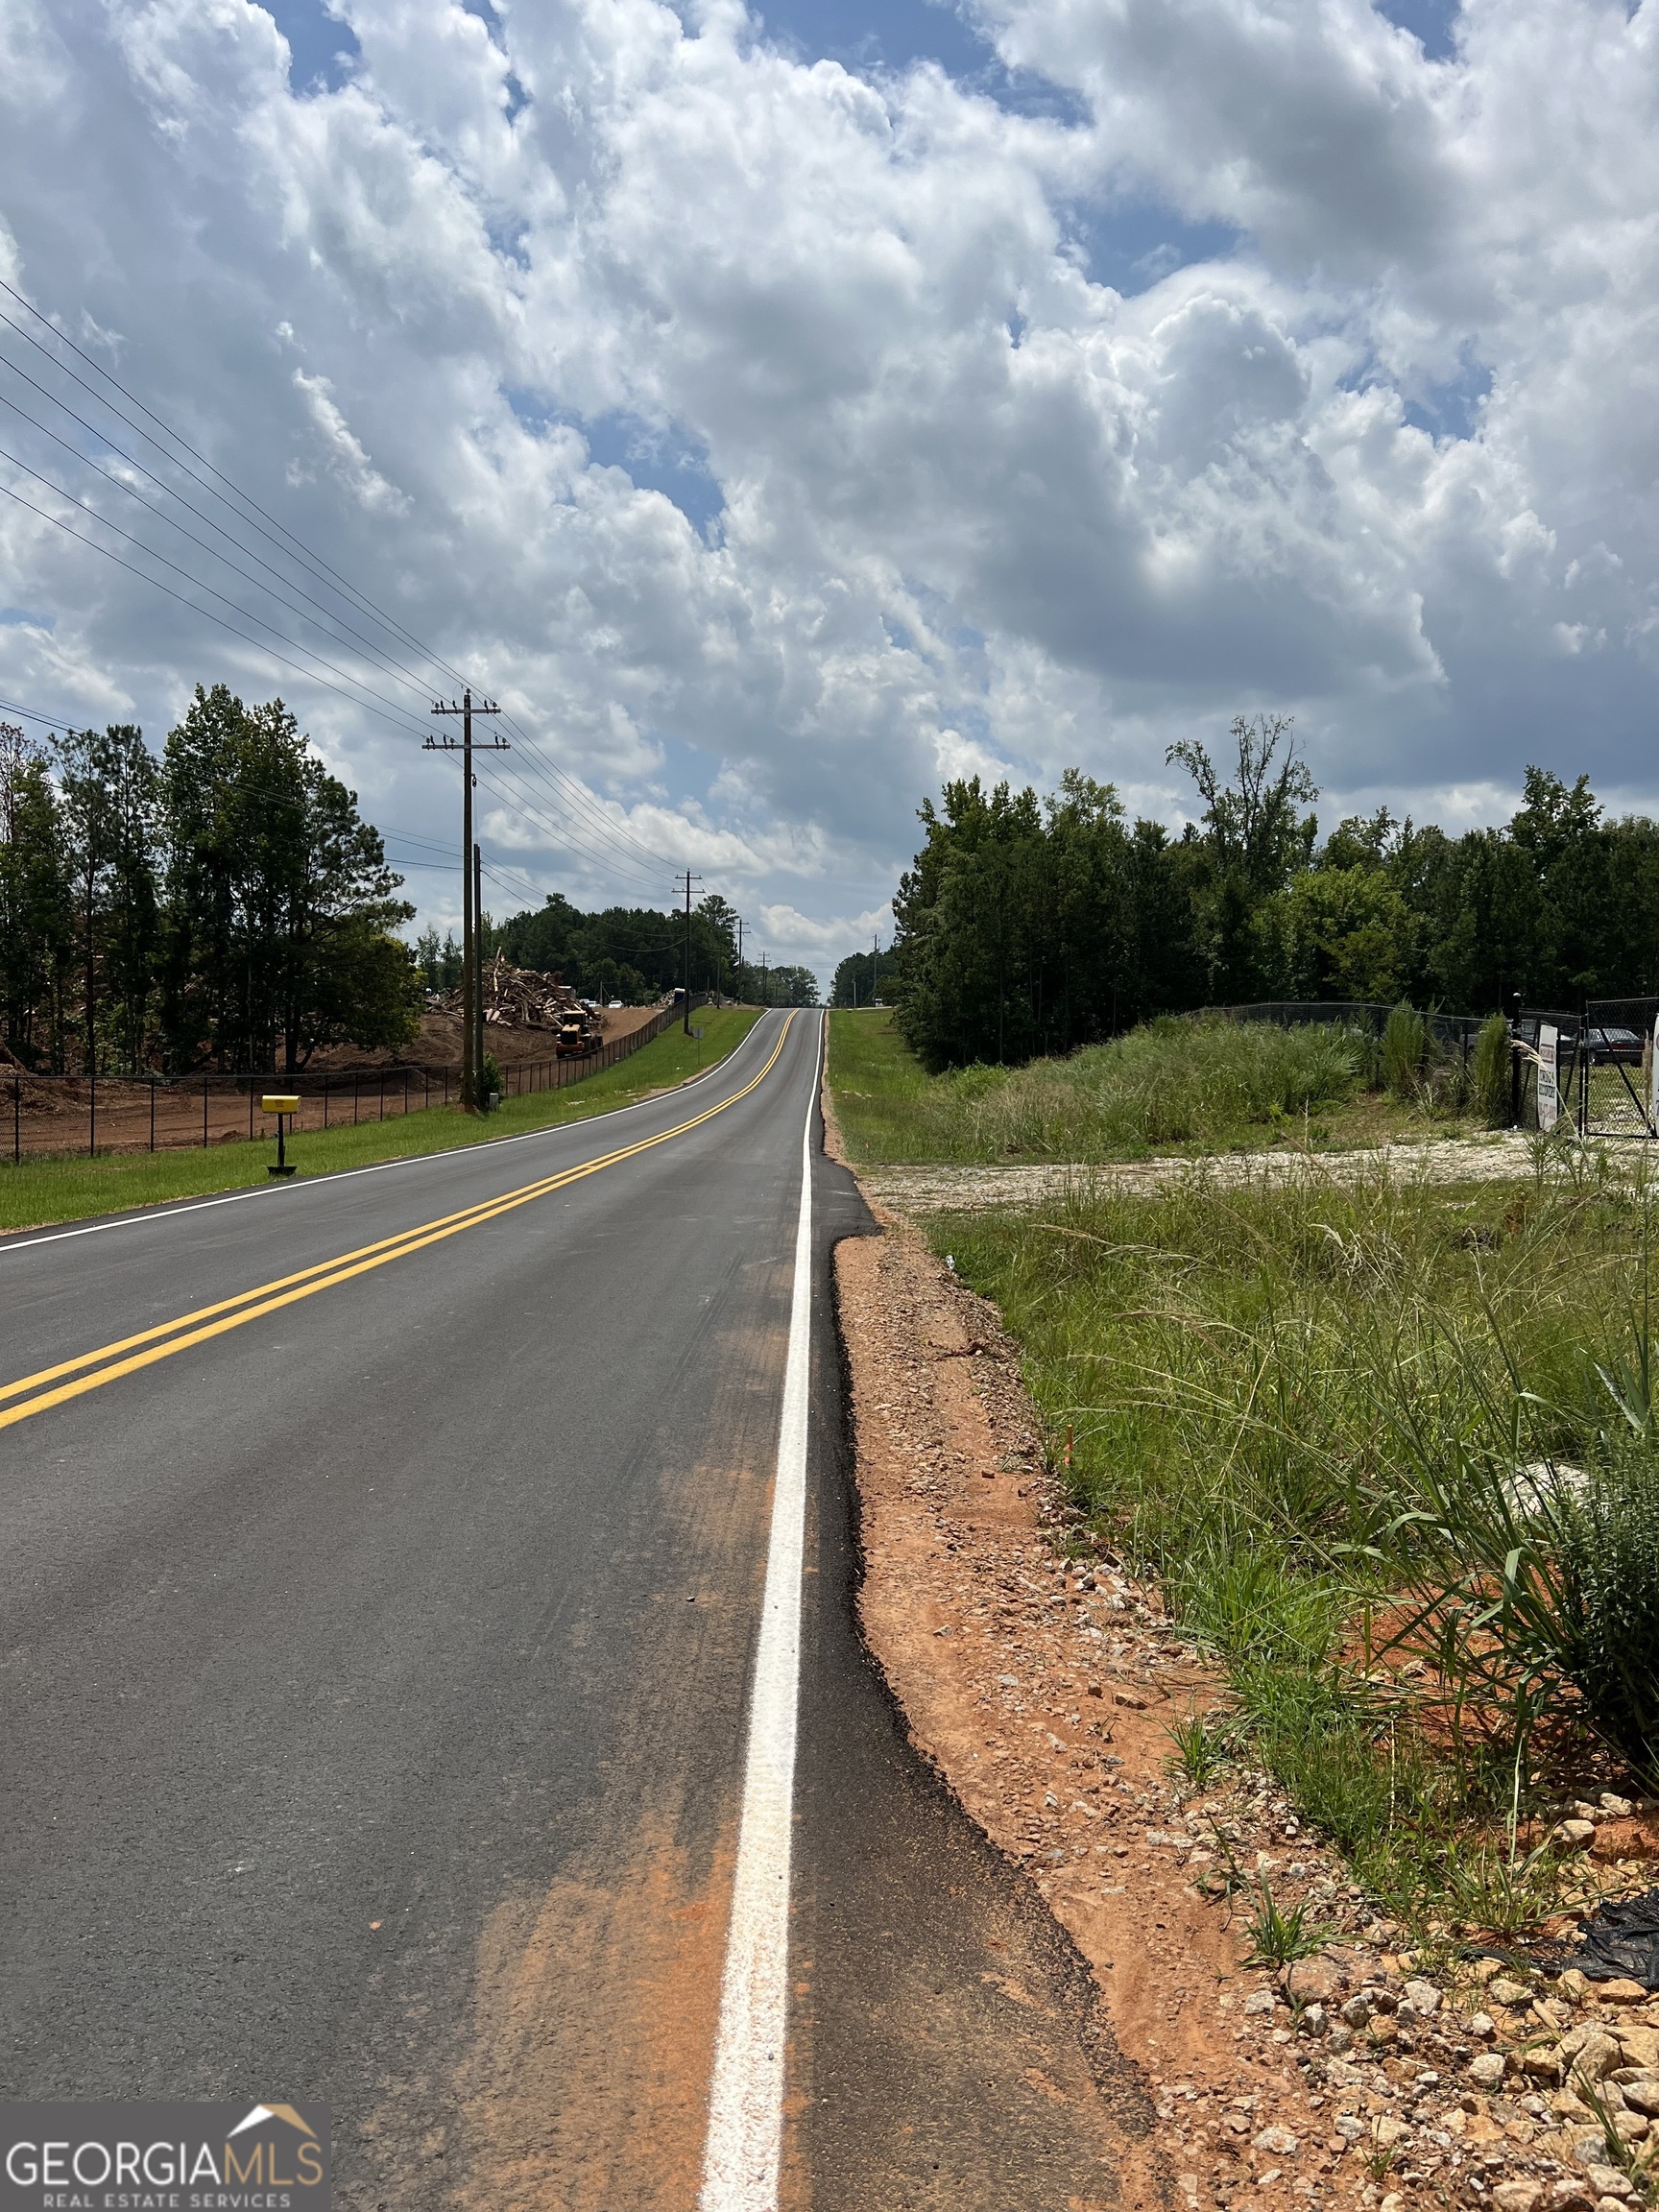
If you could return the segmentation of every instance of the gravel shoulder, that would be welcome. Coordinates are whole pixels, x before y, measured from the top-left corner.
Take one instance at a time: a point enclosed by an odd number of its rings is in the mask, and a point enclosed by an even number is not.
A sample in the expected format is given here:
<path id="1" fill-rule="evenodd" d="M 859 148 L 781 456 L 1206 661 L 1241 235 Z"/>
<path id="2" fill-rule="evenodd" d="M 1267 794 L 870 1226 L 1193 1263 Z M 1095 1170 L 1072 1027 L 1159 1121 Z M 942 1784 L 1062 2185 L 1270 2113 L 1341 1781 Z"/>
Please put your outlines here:
<path id="1" fill-rule="evenodd" d="M 1130 1163 L 1096 1165 L 1048 1162 L 1019 1165 L 939 1165 L 858 1166 L 854 1169 L 868 1197 L 901 1214 L 913 1215 L 1040 1204 L 1082 1189 L 1154 1192 L 1195 1180 L 1222 1188 L 1260 1184 L 1278 1186 L 1309 1180 L 1337 1184 L 1360 1182 L 1382 1173 L 1437 1184 L 1509 1180 L 1533 1174 L 1538 1142 L 1527 1134 L 1504 1132 L 1490 1136 L 1359 1148 L 1346 1152 L 1258 1151 L 1197 1158 L 1164 1157 Z"/>

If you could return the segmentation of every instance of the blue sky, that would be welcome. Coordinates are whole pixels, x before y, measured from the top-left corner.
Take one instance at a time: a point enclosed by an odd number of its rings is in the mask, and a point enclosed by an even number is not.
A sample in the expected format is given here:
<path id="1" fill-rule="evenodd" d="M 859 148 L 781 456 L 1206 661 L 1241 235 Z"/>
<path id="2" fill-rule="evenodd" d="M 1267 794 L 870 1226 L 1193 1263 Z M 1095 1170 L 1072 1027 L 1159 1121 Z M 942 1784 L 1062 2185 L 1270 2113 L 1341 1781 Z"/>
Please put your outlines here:
<path id="1" fill-rule="evenodd" d="M 772 954 L 829 968 L 884 920 L 923 796 L 964 772 L 1053 783 L 1070 764 L 1118 784 L 1129 808 L 1178 824 L 1192 802 L 1166 751 L 1260 709 L 1293 713 L 1331 816 L 1382 804 L 1455 828 L 1506 814 L 1528 760 L 1591 780 L 1612 805 L 1659 805 L 1649 735 L 1659 641 L 1659 433 L 1649 395 L 1659 168 L 1659 0 L 1395 0 L 1384 16 L 1359 0 L 996 0 L 726 8 L 608 0 L 272 0 L 207 12 L 182 0 L 12 0 L 0 160 L 0 272 L 413 637 L 510 700 L 523 739 L 487 813 L 491 850 L 513 879 L 602 903 L 689 865 L 748 914 Z M 255 589 L 186 547 L 182 604 L 158 591 L 148 555 L 99 528 L 158 529 L 89 466 L 123 430 L 69 431 L 69 451 L 13 418 L 23 388 L 0 374 L 12 462 L 0 473 L 0 697 L 163 732 L 198 679 L 285 696 L 380 820 L 447 850 L 452 794 L 418 752 L 423 704 L 336 682 L 304 655 L 358 649 L 281 610 L 287 663 L 210 619 L 219 589 L 249 622 L 272 613 Z M 439 866 L 416 881 L 425 916 L 453 916 L 456 891 Z M 30 467 L 84 505 L 53 521 Z"/>

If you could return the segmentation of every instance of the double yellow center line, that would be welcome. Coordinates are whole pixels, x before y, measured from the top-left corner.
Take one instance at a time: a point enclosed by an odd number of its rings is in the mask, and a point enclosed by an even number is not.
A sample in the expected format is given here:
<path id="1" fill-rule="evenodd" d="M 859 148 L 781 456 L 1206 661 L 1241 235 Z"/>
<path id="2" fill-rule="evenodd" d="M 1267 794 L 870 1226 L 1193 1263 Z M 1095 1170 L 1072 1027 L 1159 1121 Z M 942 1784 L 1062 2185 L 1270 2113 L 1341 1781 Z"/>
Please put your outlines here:
<path id="1" fill-rule="evenodd" d="M 0 1429 L 6 1428 L 308 1297 L 491 1220 L 694 1130 L 753 1094 L 777 1063 L 795 1016 L 788 1015 L 771 1053 L 755 1076 L 736 1093 L 669 1129 L 572 1167 L 278 1279 L 0 1386 Z"/>

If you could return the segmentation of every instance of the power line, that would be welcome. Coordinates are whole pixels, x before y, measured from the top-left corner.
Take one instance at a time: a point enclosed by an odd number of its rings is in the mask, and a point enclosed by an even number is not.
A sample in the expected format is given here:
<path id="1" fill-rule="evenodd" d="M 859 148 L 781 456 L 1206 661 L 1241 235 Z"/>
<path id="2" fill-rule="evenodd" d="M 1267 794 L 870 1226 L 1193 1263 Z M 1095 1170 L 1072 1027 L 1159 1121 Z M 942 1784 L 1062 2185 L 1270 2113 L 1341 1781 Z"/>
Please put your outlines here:
<path id="1" fill-rule="evenodd" d="M 562 825 L 542 813 L 539 805 L 518 788 L 497 781 L 498 773 L 479 772 L 481 781 L 508 805 L 549 833 L 558 846 L 576 852 L 620 881 L 637 888 L 649 888 L 661 895 L 661 880 L 586 843 L 581 833 L 581 826 L 566 821 Z"/>
<path id="2" fill-rule="evenodd" d="M 549 756 L 543 768 L 539 765 L 540 744 L 525 733 L 511 713 L 503 718 L 520 738 L 529 756 L 528 764 L 537 769 L 544 782 L 553 778 L 569 786 L 575 797 L 575 803 L 587 808 L 597 826 L 601 827 L 620 845 L 633 847 L 635 854 L 654 869 L 663 866 L 662 856 L 637 837 L 631 830 L 615 825 L 585 785 Z"/>
<path id="3" fill-rule="evenodd" d="M 603 872 L 614 875 L 631 888 L 637 886 L 654 891 L 659 898 L 665 896 L 655 879 L 623 878 L 603 854 L 596 854 L 551 823 L 542 820 L 540 825 L 569 850 Z M 0 696 L 0 715 L 12 714 L 50 730 L 72 731 L 86 726 L 84 716 L 51 713 Z M 406 832 L 381 821 L 373 825 L 381 835 L 437 853 L 448 852 L 442 842 Z M 531 897 L 547 896 L 547 884 L 522 868 L 515 871 Z M 524 897 L 525 890 L 505 881 L 488 862 L 485 866 L 504 890 Z M 441 863 L 398 861 L 397 867 L 437 868 Z M 509 805 L 517 804 L 515 794 L 496 790 Z M 452 859 L 441 865 L 453 869 Z M 252 791 L 254 787 L 240 784 L 241 788 Z"/>
<path id="4" fill-rule="evenodd" d="M 359 605 L 390 635 L 400 638 L 432 667 L 442 669 L 464 685 L 467 679 L 449 663 L 417 637 L 403 625 L 352 585 L 319 555 L 314 553 L 229 478 L 186 440 L 176 431 L 99 363 L 86 353 L 13 287 L 0 279 L 0 289 L 12 299 L 48 330 L 59 343 L 66 347 L 101 378 L 110 385 L 160 429 L 176 445 L 198 461 L 246 506 L 264 518 L 295 551 L 320 581 L 325 577 L 332 579 L 335 586 L 349 594 L 351 601 Z M 547 766 L 551 773 L 569 785 L 575 796 L 575 804 L 588 814 L 593 827 L 602 829 L 609 839 L 633 848 L 637 856 L 653 868 L 662 865 L 661 857 L 630 830 L 618 831 L 615 827 L 597 805 L 589 793 L 554 762 L 549 759 Z M 108 400 L 105 395 L 97 390 L 24 328 L 8 316 L 0 313 L 0 323 L 13 330 L 54 366 L 60 373 L 69 377 L 98 402 L 141 436 L 149 438 L 154 445 L 157 441 Z M 259 557 L 252 553 L 251 549 L 211 522 L 187 501 L 173 488 L 164 484 L 149 470 L 143 470 L 145 474 L 170 496 L 174 497 L 206 526 L 217 530 L 252 559 L 259 561 Z M 94 437 L 107 436 L 67 407 L 66 403 L 36 381 L 4 355 L 0 355 L 14 373 L 20 375 L 53 403 L 69 415 Z M 197 474 L 178 461 L 175 455 L 166 452 L 166 457 L 173 466 L 180 468 L 184 473 L 223 505 L 228 506 L 223 495 Z M 302 595 L 331 621 L 339 622 L 341 627 L 363 642 L 372 652 L 377 650 L 349 625 L 340 621 L 339 617 L 302 591 Z M 528 749 L 537 750 L 534 742 L 512 715 L 503 717 Z M 288 559 L 294 559 L 294 553 L 289 553 L 255 523 L 253 528 Z M 398 668 L 392 656 L 382 653 L 382 658 L 407 681 L 411 681 L 406 670 Z M 142 465 L 123 453 L 121 457 L 128 460 L 130 466 L 142 469 Z M 248 517 L 231 509 L 238 521 L 246 524 Z M 276 575 L 276 571 L 269 568 L 269 565 L 260 560 L 259 565 L 267 567 L 269 573 Z M 113 450 L 120 451 L 106 437 L 106 443 L 110 443 Z M 301 650 L 310 651 L 312 648 L 301 646 Z M 210 587 L 203 585 L 202 589 L 211 590 Z M 46 430 L 45 435 L 54 436 L 52 432 Z M 223 555 L 212 555 L 223 560 Z M 165 447 L 157 448 L 165 453 Z M 97 466 L 89 461 L 88 466 Z M 45 427 L 36 423 L 37 428 Z"/>
<path id="5" fill-rule="evenodd" d="M 549 801 L 573 819 L 578 818 L 571 801 L 561 792 L 559 783 L 568 784 L 577 794 L 577 804 L 585 808 L 584 826 L 612 844 L 620 855 L 637 866 L 643 864 L 653 875 L 667 864 L 630 830 L 616 825 L 581 782 L 549 759 L 543 765 L 534 740 L 526 739 L 518 724 L 511 715 L 503 714 L 509 728 L 518 734 L 526 755 L 524 764 L 549 793 Z"/>
<path id="6" fill-rule="evenodd" d="M 636 873 L 643 872 L 655 878 L 665 865 L 646 849 L 636 844 L 639 858 L 629 848 L 607 816 L 590 806 L 590 817 L 578 815 L 553 783 L 532 754 L 524 763 L 548 794 L 546 804 L 553 805 L 564 820 L 580 827 L 590 835 L 598 835 L 610 844 L 619 858 Z M 517 731 L 519 725 L 504 711 L 503 719 L 509 728 Z"/>
<path id="7" fill-rule="evenodd" d="M 87 432 L 158 489 L 165 496 L 174 499 L 210 530 L 233 545 L 284 589 L 277 591 L 230 560 L 217 547 L 207 543 L 108 469 L 32 415 L 10 397 L 0 393 L 0 401 L 17 416 L 146 510 L 208 554 L 209 558 L 220 562 L 259 589 L 276 597 L 302 619 L 308 619 L 302 608 L 283 594 L 289 589 L 344 636 L 356 639 L 379 663 L 386 672 L 405 683 L 422 697 L 428 689 L 375 643 L 280 573 L 210 518 L 174 489 L 113 443 L 22 371 L 4 354 L 0 352 L 0 363 L 19 375 Z"/>
<path id="8" fill-rule="evenodd" d="M 263 640 L 252 637 L 172 588 L 75 529 L 61 518 L 37 506 L 9 486 L 0 485 L 1 493 L 60 530 L 69 537 L 98 552 L 129 572 L 250 644 L 310 682 L 318 683 L 347 699 L 349 703 L 361 709 L 365 703 L 343 690 L 339 683 L 332 683 L 272 650 Z M 389 717 L 403 717 L 411 730 L 420 728 L 396 702 L 385 701 L 382 695 L 373 692 L 371 687 L 342 671 L 336 670 L 310 648 L 292 638 L 241 607 L 151 548 L 77 499 L 12 455 L 0 448 L 0 458 L 12 462 L 47 488 L 69 499 L 70 503 L 114 532 L 135 547 L 173 569 L 184 579 L 243 616 L 300 651 L 310 653 L 313 660 L 342 678 L 344 682 L 355 685 L 389 710 Z"/>
<path id="9" fill-rule="evenodd" d="M 123 397 L 159 429 L 172 444 L 187 453 L 231 493 L 244 508 L 262 517 L 278 536 L 275 537 L 230 504 L 215 487 L 180 460 L 139 423 L 124 413 L 99 390 L 10 316 L 0 313 L 0 324 L 12 330 L 52 365 L 58 373 L 67 377 L 99 404 L 139 436 L 146 439 L 161 452 L 170 466 L 180 469 L 182 473 L 231 514 L 239 524 L 253 529 L 257 535 L 263 538 L 286 560 L 292 561 L 297 558 L 321 582 L 331 580 L 325 588 L 337 589 L 349 596 L 349 603 L 360 608 L 391 637 L 400 639 L 423 661 L 433 667 L 445 670 L 461 682 L 465 682 L 459 671 L 416 637 L 400 622 L 389 614 L 356 587 L 308 547 L 255 500 L 247 493 L 202 453 L 109 372 L 84 350 L 12 286 L 0 279 L 0 289 L 50 332 L 57 343 L 66 348 L 103 381 L 121 394 Z M 521 739 L 526 755 L 525 766 L 549 791 L 563 812 L 569 812 L 572 823 L 579 821 L 590 835 L 599 837 L 619 856 L 634 863 L 630 872 L 637 878 L 647 869 L 653 873 L 662 864 L 661 856 L 646 844 L 630 829 L 618 827 L 581 782 L 571 776 L 550 757 L 543 762 L 539 742 L 531 738 L 515 717 L 508 715 L 503 718 Z M 138 470 L 167 497 L 175 499 L 208 529 L 227 541 L 274 578 L 294 589 L 327 621 L 355 639 L 383 664 L 385 672 L 403 682 L 413 685 L 415 680 L 396 657 L 379 647 L 332 610 L 327 608 L 298 585 L 292 585 L 240 539 L 214 522 L 174 487 L 168 484 L 133 457 L 128 454 L 103 432 L 80 415 L 57 395 L 32 377 L 8 356 L 0 354 L 1 361 L 53 405 L 59 408 L 91 436 L 102 441 L 131 467 Z M 297 650 L 308 655 L 323 667 L 389 709 L 395 715 L 400 711 L 396 703 L 387 700 L 360 678 L 337 667 L 314 648 L 277 629 L 189 572 L 131 534 L 123 531 L 84 502 L 81 501 L 20 461 L 14 463 L 37 481 L 65 497 L 94 519 L 103 522 L 132 545 L 172 569 L 199 589 L 217 599 L 235 613 Z M 159 519 L 169 523 L 214 559 L 219 560 L 257 589 L 267 589 L 216 548 L 205 544 L 180 524 L 146 500 L 130 486 L 125 484 L 46 426 L 40 423 L 13 401 L 6 401 L 20 418 L 71 452 L 80 460 L 132 497 Z M 70 528 L 58 517 L 48 515 L 15 493 L 11 493 L 18 502 L 62 529 L 70 536 L 80 538 L 82 542 L 88 543 L 156 589 L 170 589 L 156 579 L 122 561 L 104 547 Z M 266 651 L 271 650 L 211 613 L 209 610 L 196 606 L 193 610 L 204 614 L 245 641 Z M 349 696 L 339 692 L 337 687 L 279 655 L 273 654 L 272 658 L 312 682 L 323 682 L 327 688 L 336 690 L 337 695 Z M 577 848 L 589 857 L 615 873 L 621 873 L 613 862 L 607 861 L 589 845 L 577 838 Z M 301 609 L 294 606 L 293 601 L 273 593 L 290 611 L 306 619 Z M 564 789 L 563 794 L 555 790 L 554 778 Z M 183 599 L 182 604 L 195 606 L 193 602 Z M 169 595 L 179 598 L 180 594 L 169 591 Z M 278 543 L 278 538 L 287 542 Z"/>
<path id="10" fill-rule="evenodd" d="M 630 858 L 637 856 L 653 867 L 660 863 L 660 857 L 630 830 L 618 829 L 587 789 L 557 763 L 549 759 L 544 766 L 540 757 L 540 747 L 521 728 L 516 717 L 504 716 L 528 750 L 527 766 L 547 788 L 564 809 L 567 809 L 570 803 L 564 798 L 558 786 L 565 786 L 575 795 L 576 804 L 583 809 L 588 827 L 614 847 L 618 854 Z M 5 453 L 5 456 L 44 487 L 66 498 L 95 520 L 101 521 L 137 549 L 149 554 L 200 589 L 250 620 L 303 652 L 310 654 L 321 665 L 397 711 L 397 703 L 376 692 L 360 678 L 337 667 L 302 640 L 293 638 L 236 602 L 228 598 L 203 580 L 109 520 L 98 511 L 16 457 Z M 207 543 L 144 497 L 139 493 L 31 415 L 14 401 L 0 395 L 0 398 L 23 421 L 52 440 L 84 466 L 89 468 L 161 521 L 177 530 L 211 559 L 219 561 L 256 589 L 277 598 L 280 603 L 302 619 L 307 619 L 303 610 L 279 591 L 274 592 L 214 546 Z M 92 437 L 103 439 L 119 457 L 137 469 L 166 496 L 177 499 L 185 511 L 242 551 L 279 582 L 286 583 L 273 567 L 204 515 L 189 501 L 130 455 L 105 438 L 103 433 L 10 361 L 3 353 L 0 360 L 54 404 L 58 406 Z M 375 657 L 388 674 L 422 693 L 426 690 L 400 663 L 358 631 L 296 586 L 299 596 L 342 632 L 354 638 Z M 443 665 L 423 648 L 419 648 L 436 665 Z M 0 315 L 0 322 L 8 320 Z"/>
<path id="11" fill-rule="evenodd" d="M 586 841 L 578 829 L 546 818 L 516 790 L 489 776 L 483 780 L 495 798 L 505 804 L 524 828 L 541 833 L 536 841 L 566 854 L 572 861 L 613 882 L 625 892 L 655 899 L 667 896 L 662 879 L 635 871 Z"/>
<path id="12" fill-rule="evenodd" d="M 222 603 L 296 649 L 309 654 L 320 665 L 344 681 L 354 685 L 394 713 L 407 714 L 407 709 L 400 707 L 398 703 L 375 691 L 361 679 L 328 661 L 301 639 L 294 638 L 231 599 L 140 539 L 116 524 L 95 508 L 3 447 L 0 447 L 0 459 L 11 463 L 46 489 L 54 493 L 133 546 Z M 223 560 L 223 556 L 214 553 L 211 548 L 204 548 L 211 558 Z M 263 589 L 254 579 L 256 589 Z M 58 519 L 49 516 L 48 519 Z"/>
<path id="13" fill-rule="evenodd" d="M 272 515 L 56 325 L 22 294 L 0 277 L 0 288 L 165 434 L 166 438 L 197 461 L 245 506 L 272 526 L 270 531 L 249 524 L 289 560 L 298 559 L 322 580 L 345 592 L 392 635 L 399 637 L 437 668 L 464 683 L 461 673 L 431 653 L 399 623 L 300 541 Z M 158 441 L 12 319 L 0 312 L 0 320 L 108 411 L 158 449 L 168 461 L 248 525 L 251 517 L 236 511 L 219 491 L 161 445 Z"/>
<path id="14" fill-rule="evenodd" d="M 37 709 L 28 708 L 17 702 L 0 698 L 0 714 L 15 714 L 28 721 L 37 722 L 49 729 L 60 728 L 68 730 L 78 726 L 74 717 L 48 714 Z"/>

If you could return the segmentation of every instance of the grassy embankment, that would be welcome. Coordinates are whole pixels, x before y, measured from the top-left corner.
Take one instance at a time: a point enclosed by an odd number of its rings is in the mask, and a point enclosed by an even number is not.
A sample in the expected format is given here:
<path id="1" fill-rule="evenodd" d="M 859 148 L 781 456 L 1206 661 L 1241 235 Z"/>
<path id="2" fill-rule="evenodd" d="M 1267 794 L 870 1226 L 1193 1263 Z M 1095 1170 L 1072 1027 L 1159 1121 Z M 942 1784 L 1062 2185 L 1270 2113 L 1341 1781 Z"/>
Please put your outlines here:
<path id="1" fill-rule="evenodd" d="M 759 1018 L 754 1008 L 701 1009 L 695 1021 L 706 1031 L 701 1043 L 674 1027 L 612 1067 L 560 1090 L 506 1099 L 493 1115 L 480 1119 L 439 1108 L 352 1127 L 302 1132 L 290 1140 L 290 1155 L 301 1177 L 451 1149 L 572 1122 L 632 1103 L 650 1093 L 674 1087 L 726 1058 Z M 271 1137 L 204 1149 L 0 1162 L 0 1232 L 41 1226 L 170 1200 L 265 1184 L 276 1148 L 274 1128 Z"/>
<path id="2" fill-rule="evenodd" d="M 1659 1428 L 1649 1399 L 1648 1266 L 1656 1204 L 1640 1171 L 1623 1185 L 1604 1164 L 1547 1162 L 1542 1146 L 1529 1180 L 1460 1189 L 1381 1175 L 1360 1187 L 1190 1184 L 1159 1198 L 1086 1187 L 1055 1204 L 937 1220 L 930 1230 L 964 1280 L 996 1302 L 1023 1349 L 1026 1378 L 1052 1439 L 1075 1432 L 1070 1481 L 1078 1551 L 1107 1544 L 1160 1582 L 1168 1609 L 1218 1666 L 1233 1692 L 1230 1720 L 1182 1726 L 1173 1752 L 1196 1784 L 1247 1745 L 1431 1954 L 1471 1930 L 1524 1927 L 1593 1875 L 1527 1843 L 1524 1826 L 1534 1809 L 1600 1789 L 1659 1784 Z M 840 1114 L 893 1157 L 924 1153 L 938 1094 L 912 1063 L 874 1096 L 876 1054 L 894 1050 L 834 1022 L 830 1070 Z M 1131 1094 L 1167 1096 L 1180 1071 L 1150 1077 L 1159 1040 L 1151 1031 L 1122 1054 Z M 1214 1074 L 1208 1055 L 1193 1070 L 1192 1126 Z M 1258 1060 L 1257 1032 L 1238 1031 L 1242 1080 Z"/>
<path id="3" fill-rule="evenodd" d="M 1046 1159 L 1092 1162 L 1277 1145 L 1323 1150 L 1465 1133 L 1471 1124 L 1429 1098 L 1397 1099 L 1365 1086 L 1374 1048 L 1349 1032 L 1326 1026 L 1283 1030 L 1267 1025 L 1168 1018 L 1064 1060 L 1038 1061 L 1019 1070 L 975 1067 L 936 1076 L 926 1074 L 893 1027 L 890 1012 L 837 1013 L 830 1019 L 837 1113 L 852 1159 L 874 1162 L 988 1162 Z"/>

